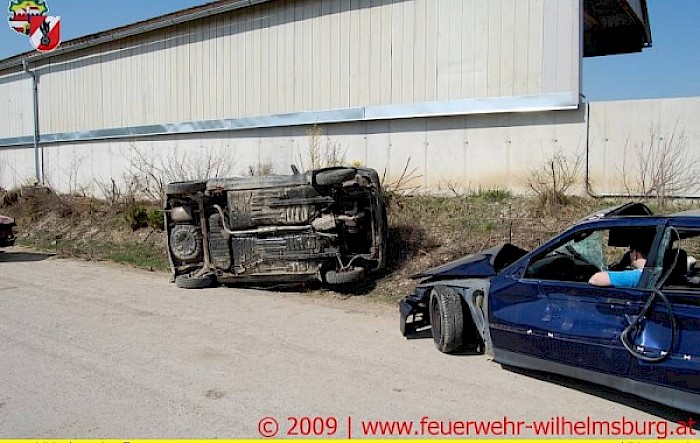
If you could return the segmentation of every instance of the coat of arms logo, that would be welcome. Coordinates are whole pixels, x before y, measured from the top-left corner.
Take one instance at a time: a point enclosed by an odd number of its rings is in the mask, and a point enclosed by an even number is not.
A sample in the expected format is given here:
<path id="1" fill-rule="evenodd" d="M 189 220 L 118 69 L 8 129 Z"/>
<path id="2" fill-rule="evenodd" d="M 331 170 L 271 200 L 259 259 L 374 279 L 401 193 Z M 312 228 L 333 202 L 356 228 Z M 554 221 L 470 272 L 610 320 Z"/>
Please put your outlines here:
<path id="1" fill-rule="evenodd" d="M 49 8 L 46 0 L 10 0 L 8 8 L 9 15 L 8 19 L 9 27 L 16 32 L 20 34 L 29 36 L 30 41 L 34 48 L 41 52 L 50 52 L 57 48 L 60 43 L 60 17 L 48 16 Z"/>

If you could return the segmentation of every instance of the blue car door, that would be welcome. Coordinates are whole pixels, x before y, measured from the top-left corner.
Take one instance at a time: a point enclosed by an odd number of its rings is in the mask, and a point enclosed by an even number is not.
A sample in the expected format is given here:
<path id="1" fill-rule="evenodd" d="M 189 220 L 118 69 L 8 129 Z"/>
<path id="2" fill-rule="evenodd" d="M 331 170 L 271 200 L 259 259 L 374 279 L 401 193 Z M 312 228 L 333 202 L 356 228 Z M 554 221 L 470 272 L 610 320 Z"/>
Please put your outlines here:
<path id="1" fill-rule="evenodd" d="M 630 288 L 600 288 L 584 283 L 540 282 L 540 292 L 547 301 L 546 312 L 542 319 L 542 326 L 546 331 L 547 337 L 553 344 L 555 351 L 553 358 L 562 363 L 568 365 L 618 375 L 626 375 L 632 358 L 620 341 L 620 335 L 629 324 L 629 317 L 639 312 L 643 299 L 642 290 Z"/>
<path id="2" fill-rule="evenodd" d="M 644 298 L 649 301 L 647 310 L 638 314 L 636 324 L 629 327 L 629 334 L 624 338 L 634 357 L 629 372 L 630 379 L 649 385 L 639 388 L 649 390 L 650 396 L 684 409 L 697 410 L 700 392 L 700 266 L 692 266 L 693 260 L 688 261 L 689 252 L 698 252 L 697 246 L 700 242 L 700 227 L 694 227 L 698 223 L 689 221 L 684 225 L 668 227 L 668 248 L 657 264 L 661 270 L 658 274 L 658 280 L 651 283 L 658 289 L 648 291 Z"/>
<path id="3" fill-rule="evenodd" d="M 630 235 L 616 228 L 600 223 L 589 230 L 582 229 L 552 242 L 550 247 L 545 246 L 541 252 L 534 253 L 532 258 L 525 258 L 519 269 L 517 263 L 511 271 L 493 280 L 488 302 L 490 333 L 496 359 L 505 363 L 566 373 L 565 367 L 553 368 L 552 363 L 614 375 L 627 376 L 632 357 L 620 340 L 621 333 L 630 325 L 630 319 L 639 312 L 646 298 L 644 289 L 630 288 L 597 287 L 588 283 L 589 277 L 599 270 L 608 268 L 606 257 L 615 246 L 624 251 L 629 249 L 622 244 L 628 242 Z M 653 241 L 657 227 L 649 221 L 646 226 L 636 226 L 630 234 L 647 233 Z"/>
<path id="4" fill-rule="evenodd" d="M 626 374 L 632 357 L 620 342 L 620 334 L 628 325 L 629 316 L 639 312 L 643 298 L 642 291 L 634 289 L 597 288 L 584 283 L 577 283 L 518 279 L 500 288 L 493 287 L 489 297 L 490 333 L 496 353 L 503 351 L 512 358 L 525 358 L 532 357 L 572 366 L 613 374 Z"/>

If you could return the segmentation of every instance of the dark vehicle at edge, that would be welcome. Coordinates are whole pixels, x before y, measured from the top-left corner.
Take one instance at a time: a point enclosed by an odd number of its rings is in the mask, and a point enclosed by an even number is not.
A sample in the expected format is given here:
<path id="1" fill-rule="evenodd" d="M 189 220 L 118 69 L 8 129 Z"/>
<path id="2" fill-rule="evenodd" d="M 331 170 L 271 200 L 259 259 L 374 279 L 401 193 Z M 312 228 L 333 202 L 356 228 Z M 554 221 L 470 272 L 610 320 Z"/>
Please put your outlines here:
<path id="1" fill-rule="evenodd" d="M 14 245 L 16 238 L 14 232 L 14 228 L 16 227 L 16 223 L 14 219 L 10 217 L 0 215 L 0 247 L 5 247 Z"/>
<path id="2" fill-rule="evenodd" d="M 700 414 L 700 266 L 691 255 L 700 253 L 700 212 L 693 211 L 657 217 L 643 204 L 631 203 L 586 217 L 530 253 L 508 243 L 416 275 L 422 280 L 413 293 L 399 303 L 401 333 L 409 338 L 430 327 L 436 347 L 446 353 L 458 352 L 467 347 L 493 355 L 495 361 L 504 365 L 560 374 L 603 385 L 680 409 Z M 651 248 L 639 284 L 632 288 L 597 287 L 588 283 L 591 274 L 603 270 L 620 270 L 630 263 L 628 249 L 631 243 L 645 237 Z"/>
<path id="3" fill-rule="evenodd" d="M 208 179 L 210 180 L 171 183 L 166 186 L 165 217 L 169 258 L 176 284 L 184 288 L 204 288 L 218 283 L 263 284 L 279 284 L 320 281 L 330 285 L 343 285 L 362 281 L 366 272 L 384 268 L 386 252 L 386 210 L 378 173 L 374 169 L 338 167 L 313 170 L 302 174 L 293 166 L 294 175 L 272 175 Z"/>

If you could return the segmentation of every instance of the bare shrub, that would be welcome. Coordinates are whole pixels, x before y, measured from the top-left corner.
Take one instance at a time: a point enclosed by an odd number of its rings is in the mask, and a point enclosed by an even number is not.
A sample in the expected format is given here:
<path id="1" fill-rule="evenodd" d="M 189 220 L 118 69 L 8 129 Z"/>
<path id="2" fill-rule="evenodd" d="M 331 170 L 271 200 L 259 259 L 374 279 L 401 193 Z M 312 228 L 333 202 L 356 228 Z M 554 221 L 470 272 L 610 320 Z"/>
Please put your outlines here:
<path id="1" fill-rule="evenodd" d="M 0 191 L 0 207 L 7 207 L 12 206 L 18 203 L 20 199 L 20 191 L 17 189 L 6 190 L 2 189 Z"/>
<path id="2" fill-rule="evenodd" d="M 86 196 L 90 194 L 91 180 L 86 181 L 81 181 L 80 177 L 80 173 L 84 168 L 84 164 L 87 158 L 87 155 L 79 155 L 74 152 L 70 159 L 70 163 L 64 166 L 58 166 L 56 169 L 57 175 L 43 175 L 43 184 L 49 188 L 64 193 L 69 196 Z"/>
<path id="3" fill-rule="evenodd" d="M 327 167 L 343 166 L 348 164 L 346 157 L 347 148 L 343 148 L 339 143 L 331 141 L 331 139 L 325 135 L 322 128 L 316 124 L 307 130 L 307 146 L 305 152 L 300 152 L 298 156 L 299 165 L 305 170 L 315 169 Z"/>
<path id="4" fill-rule="evenodd" d="M 402 172 L 398 179 L 390 182 L 387 181 L 387 171 L 385 168 L 381 183 L 386 195 L 390 197 L 396 195 L 400 195 L 404 196 L 416 194 L 421 188 L 421 184 L 415 182 L 422 178 L 422 175 L 417 174 L 418 168 L 416 167 L 409 169 L 410 167 L 411 157 L 409 156 Z"/>
<path id="5" fill-rule="evenodd" d="M 138 184 L 130 174 L 126 174 L 125 173 L 122 186 L 118 184 L 112 177 L 109 182 L 103 182 L 96 180 L 96 185 L 100 192 L 103 199 L 112 205 L 123 202 L 136 200 L 138 192 Z"/>
<path id="6" fill-rule="evenodd" d="M 271 175 L 275 173 L 275 169 L 274 162 L 270 161 L 265 161 L 267 162 L 259 163 L 256 165 L 249 165 L 248 170 L 248 175 L 253 176 L 258 176 Z"/>
<path id="7" fill-rule="evenodd" d="M 217 149 L 201 147 L 199 151 L 195 153 L 174 148 L 163 154 L 159 153 L 154 149 L 139 149 L 131 143 L 128 158 L 130 169 L 127 188 L 133 188 L 134 198 L 141 198 L 156 202 L 162 202 L 166 183 L 196 180 L 202 180 L 231 175 L 235 162 L 230 161 L 226 148 Z"/>
<path id="8" fill-rule="evenodd" d="M 537 197 L 540 205 L 543 209 L 555 207 L 568 204 L 570 200 L 568 194 L 572 187 L 578 183 L 580 178 L 581 163 L 581 157 L 568 156 L 561 152 L 557 152 L 547 159 L 541 166 L 533 168 L 526 180 L 527 185 L 533 190 Z"/>
<path id="9" fill-rule="evenodd" d="M 624 186 L 629 196 L 637 195 L 647 198 L 658 199 L 663 206 L 667 199 L 694 191 L 700 186 L 700 162 L 695 154 L 689 151 L 684 130 L 678 130 L 678 121 L 670 131 L 664 131 L 658 124 L 651 127 L 648 140 L 637 144 L 632 147 L 632 155 L 628 157 L 629 140 L 625 146 L 624 157 L 621 174 Z"/>

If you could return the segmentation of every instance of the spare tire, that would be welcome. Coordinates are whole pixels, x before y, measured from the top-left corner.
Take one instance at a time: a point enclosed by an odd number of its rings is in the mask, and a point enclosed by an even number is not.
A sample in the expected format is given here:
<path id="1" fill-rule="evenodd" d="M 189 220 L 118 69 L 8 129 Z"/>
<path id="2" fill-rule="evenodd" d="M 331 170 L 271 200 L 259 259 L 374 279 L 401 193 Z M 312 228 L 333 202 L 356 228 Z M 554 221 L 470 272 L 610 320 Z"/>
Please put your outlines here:
<path id="1" fill-rule="evenodd" d="M 341 285 L 348 284 L 356 282 L 360 280 L 364 277 L 364 268 L 360 267 L 355 267 L 345 271 L 337 271 L 333 270 L 329 271 L 325 274 L 325 278 L 326 282 L 330 285 Z"/>
<path id="2" fill-rule="evenodd" d="M 170 249 L 173 257 L 183 262 L 190 262 L 198 260 L 201 257 L 203 248 L 202 243 L 202 235 L 201 231 L 197 226 L 189 224 L 178 224 L 173 227 L 170 236 Z"/>
<path id="3" fill-rule="evenodd" d="M 315 174 L 315 181 L 318 186 L 330 186 L 342 184 L 342 183 L 355 177 L 357 170 L 350 168 L 338 168 L 334 169 L 321 170 Z"/>
<path id="4" fill-rule="evenodd" d="M 190 194 L 200 192 L 204 192 L 206 189 L 206 181 L 187 181 L 183 182 L 178 182 L 168 183 L 165 188 L 166 194 L 173 194 L 177 195 Z"/>

